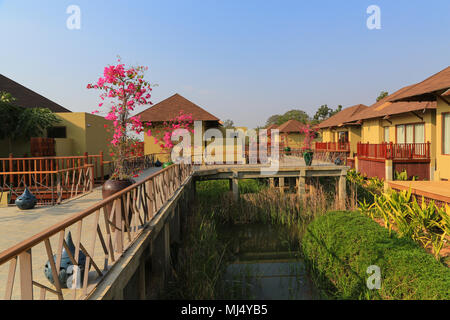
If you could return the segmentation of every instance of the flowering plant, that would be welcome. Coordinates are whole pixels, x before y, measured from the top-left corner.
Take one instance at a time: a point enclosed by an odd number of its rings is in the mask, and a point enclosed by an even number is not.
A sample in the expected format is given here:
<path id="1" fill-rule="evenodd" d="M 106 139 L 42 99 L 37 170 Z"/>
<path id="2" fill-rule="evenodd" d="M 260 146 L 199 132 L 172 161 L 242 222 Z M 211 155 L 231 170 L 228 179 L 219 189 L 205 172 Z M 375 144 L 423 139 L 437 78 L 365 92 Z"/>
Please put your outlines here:
<path id="1" fill-rule="evenodd" d="M 178 115 L 168 121 L 163 122 L 160 127 L 156 127 L 153 131 L 149 129 L 147 132 L 147 136 L 154 136 L 154 144 L 159 144 L 160 148 L 167 150 L 167 151 L 173 148 L 173 143 L 171 139 L 173 132 L 179 129 L 185 129 L 189 132 L 193 133 L 194 131 L 192 127 L 193 119 L 191 114 L 186 114 L 181 110 Z M 148 127 L 151 126 L 151 122 L 147 122 L 144 124 Z"/>
<path id="2" fill-rule="evenodd" d="M 131 113 L 140 105 L 152 104 L 150 100 L 152 91 L 150 83 L 144 79 L 144 74 L 148 67 L 141 66 L 125 68 L 125 65 L 121 63 L 119 57 L 117 65 L 108 66 L 104 68 L 103 76 L 98 79 L 97 83 L 87 85 L 87 89 L 95 89 L 103 91 L 100 95 L 102 102 L 97 106 L 101 107 L 108 98 L 112 104 L 105 118 L 113 122 L 111 145 L 111 156 L 115 162 L 114 171 L 110 178 L 113 180 L 123 180 L 132 177 L 137 177 L 137 172 L 125 167 L 125 160 L 131 157 L 139 156 L 143 156 L 143 147 L 142 143 L 131 137 L 129 133 L 134 133 L 138 135 L 144 132 L 144 126 L 152 126 L 150 122 L 142 123 L 140 116 L 132 116 Z M 172 133 L 177 129 L 186 128 L 192 123 L 192 116 L 182 114 L 182 111 L 174 120 L 164 124 L 159 138 L 155 137 L 155 144 L 159 143 L 162 148 L 168 149 L 173 147 L 171 140 Z M 150 136 L 153 134 L 149 128 L 146 134 Z M 94 110 L 93 114 L 99 113 L 99 110 Z M 110 131 L 107 124 L 105 128 Z"/>
<path id="3" fill-rule="evenodd" d="M 124 64 L 120 64 L 120 58 L 117 65 L 108 66 L 104 68 L 103 76 L 98 79 L 97 83 L 87 85 L 87 89 L 96 89 L 102 91 L 100 95 L 102 102 L 99 107 L 103 106 L 105 100 L 110 100 L 111 106 L 105 118 L 113 122 L 113 133 L 110 142 L 112 151 L 110 154 L 115 162 L 114 171 L 111 177 L 114 180 L 121 180 L 130 178 L 130 175 L 136 176 L 136 172 L 130 172 L 124 165 L 124 161 L 130 157 L 143 155 L 142 148 L 139 148 L 135 139 L 129 138 L 130 131 L 139 134 L 145 130 L 139 116 L 130 116 L 138 105 L 152 104 L 149 100 L 151 96 L 151 87 L 149 82 L 144 79 L 144 72 L 149 68 L 141 66 L 126 68 Z M 99 113 L 99 110 L 94 110 L 93 114 Z M 105 124 L 105 128 L 109 127 Z"/>
<path id="4" fill-rule="evenodd" d="M 316 138 L 317 134 L 317 129 L 313 128 L 310 124 L 308 124 L 302 127 L 300 132 L 305 134 L 305 137 L 303 142 L 303 146 L 302 150 L 305 152 L 312 151 L 312 141 Z"/>

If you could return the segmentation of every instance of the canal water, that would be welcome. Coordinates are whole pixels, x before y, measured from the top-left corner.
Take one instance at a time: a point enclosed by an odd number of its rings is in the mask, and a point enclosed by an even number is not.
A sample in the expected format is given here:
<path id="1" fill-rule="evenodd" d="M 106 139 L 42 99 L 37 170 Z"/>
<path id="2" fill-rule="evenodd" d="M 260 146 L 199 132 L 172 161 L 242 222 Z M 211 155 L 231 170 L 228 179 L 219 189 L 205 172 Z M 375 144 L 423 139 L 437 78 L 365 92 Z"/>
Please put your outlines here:
<path id="1" fill-rule="evenodd" d="M 263 224 L 254 224 L 252 225 L 238 225 L 224 226 L 220 231 L 221 236 L 225 240 L 233 254 L 232 262 L 228 265 L 223 279 L 226 296 L 237 299 L 302 300 L 310 300 L 319 299 L 318 290 L 314 285 L 308 272 L 299 254 L 299 243 L 290 237 L 286 227 Z"/>

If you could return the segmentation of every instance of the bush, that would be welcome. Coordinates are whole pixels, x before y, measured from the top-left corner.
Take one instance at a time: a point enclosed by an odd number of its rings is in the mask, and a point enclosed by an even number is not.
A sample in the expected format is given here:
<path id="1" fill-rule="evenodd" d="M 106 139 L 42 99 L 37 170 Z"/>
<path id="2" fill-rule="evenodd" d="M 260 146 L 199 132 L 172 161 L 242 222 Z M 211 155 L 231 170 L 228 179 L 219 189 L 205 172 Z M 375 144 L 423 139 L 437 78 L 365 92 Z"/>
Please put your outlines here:
<path id="1" fill-rule="evenodd" d="M 309 225 L 302 243 L 305 260 L 312 271 L 319 286 L 328 297 L 344 299 L 450 299 L 450 270 L 436 260 L 422 248 L 409 239 L 405 238 L 398 238 L 394 231 L 390 237 L 388 231 L 369 218 L 356 212 L 331 212 L 316 219 Z M 369 290 L 366 284 L 368 276 L 367 268 L 372 265 L 379 266 L 381 271 L 381 288 L 377 290 Z"/>

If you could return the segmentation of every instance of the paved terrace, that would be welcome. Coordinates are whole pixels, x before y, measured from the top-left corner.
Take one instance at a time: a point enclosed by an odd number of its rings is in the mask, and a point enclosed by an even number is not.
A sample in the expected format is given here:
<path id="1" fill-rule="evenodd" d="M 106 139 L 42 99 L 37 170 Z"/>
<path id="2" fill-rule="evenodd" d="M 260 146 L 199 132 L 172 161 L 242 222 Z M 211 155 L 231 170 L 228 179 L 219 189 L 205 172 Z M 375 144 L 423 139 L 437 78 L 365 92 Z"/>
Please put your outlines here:
<path id="1" fill-rule="evenodd" d="M 14 207 L 0 208 L 0 252 L 5 250 L 66 219 L 70 216 L 86 209 L 101 201 L 101 187 L 97 187 L 94 191 L 79 198 L 67 201 L 60 205 L 43 207 L 39 207 L 32 210 L 23 211 Z M 235 179 L 263 177 L 259 174 L 260 168 L 268 165 L 213 165 L 209 166 L 196 166 L 196 176 L 203 176 L 215 172 L 225 173 L 225 176 L 215 177 L 220 179 L 227 178 Z M 312 167 L 306 167 L 303 160 L 287 157 L 280 164 L 280 173 L 276 176 L 292 176 L 293 172 L 299 175 L 301 170 L 305 172 L 320 171 L 327 176 L 330 171 L 336 176 L 342 175 L 349 168 L 340 166 L 335 166 L 328 163 L 314 161 Z M 33 250 L 33 278 L 41 283 L 49 284 L 44 275 L 44 266 L 48 258 L 43 243 Z M 0 300 L 3 298 L 8 272 L 9 263 L 0 266 Z M 90 231 L 90 225 L 94 225 L 94 214 L 83 221 L 82 239 L 87 239 Z M 141 181 L 162 168 L 151 168 L 144 171 L 136 180 Z M 20 284 L 17 278 L 14 288 L 12 298 L 20 300 Z M 101 245 L 96 245 L 94 255 L 96 257 L 105 257 Z M 50 240 L 53 249 L 57 247 L 57 237 L 53 236 Z M 75 235 L 75 225 L 65 229 Z M 56 295 L 47 294 L 46 299 L 57 299 Z M 229 173 L 238 171 L 238 176 L 228 176 Z M 63 289 L 64 296 L 69 293 L 70 289 Z M 91 271 L 88 277 L 95 276 L 95 271 Z M 90 242 L 86 241 L 83 245 L 88 248 Z M 82 290 L 77 290 L 80 294 Z M 37 292 L 36 297 L 40 296 Z"/>

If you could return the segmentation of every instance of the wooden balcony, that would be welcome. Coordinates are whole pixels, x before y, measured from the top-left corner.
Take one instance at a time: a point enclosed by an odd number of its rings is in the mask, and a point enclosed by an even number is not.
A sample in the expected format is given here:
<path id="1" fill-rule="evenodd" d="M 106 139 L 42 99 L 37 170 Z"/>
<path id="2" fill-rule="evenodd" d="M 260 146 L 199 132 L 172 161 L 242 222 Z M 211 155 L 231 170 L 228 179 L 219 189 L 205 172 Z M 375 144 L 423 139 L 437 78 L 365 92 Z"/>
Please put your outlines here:
<path id="1" fill-rule="evenodd" d="M 368 143 L 358 143 L 357 148 L 357 153 L 359 160 L 364 158 L 369 159 L 392 160 L 430 160 L 430 149 L 431 145 L 429 141 L 426 143 L 399 143 L 401 144 L 393 143 L 372 144 Z"/>
<path id="2" fill-rule="evenodd" d="M 350 146 L 349 142 L 316 142 L 315 145 L 315 150 L 317 151 L 328 152 L 332 151 L 337 152 L 350 152 Z"/>

